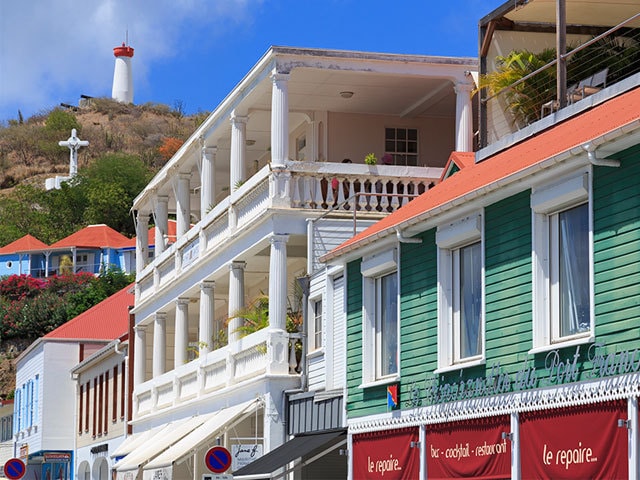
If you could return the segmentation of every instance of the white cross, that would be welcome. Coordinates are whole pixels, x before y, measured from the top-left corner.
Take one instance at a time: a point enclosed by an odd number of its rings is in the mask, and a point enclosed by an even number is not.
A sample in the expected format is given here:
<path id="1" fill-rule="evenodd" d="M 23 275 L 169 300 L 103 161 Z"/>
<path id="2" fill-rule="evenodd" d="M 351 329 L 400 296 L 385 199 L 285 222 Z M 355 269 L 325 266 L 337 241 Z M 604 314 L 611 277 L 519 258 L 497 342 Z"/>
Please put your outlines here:
<path id="1" fill-rule="evenodd" d="M 64 147 L 68 147 L 70 151 L 70 177 L 76 176 L 78 165 L 77 156 L 77 152 L 80 147 L 88 146 L 90 142 L 80 140 L 77 136 L 76 129 L 72 129 L 71 136 L 68 140 L 64 141 L 59 141 L 59 145 Z"/>

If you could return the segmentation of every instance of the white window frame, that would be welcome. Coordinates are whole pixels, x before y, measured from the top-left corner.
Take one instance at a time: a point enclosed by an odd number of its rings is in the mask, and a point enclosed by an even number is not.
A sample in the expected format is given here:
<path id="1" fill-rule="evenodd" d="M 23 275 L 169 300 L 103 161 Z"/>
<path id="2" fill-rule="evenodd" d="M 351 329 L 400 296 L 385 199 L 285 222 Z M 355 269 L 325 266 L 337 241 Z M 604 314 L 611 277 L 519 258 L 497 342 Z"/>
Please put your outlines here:
<path id="1" fill-rule="evenodd" d="M 310 329 L 310 353 L 322 349 L 324 345 L 323 338 L 325 332 L 323 328 L 324 322 L 324 312 L 325 304 L 321 295 L 317 297 L 311 298 L 309 304 L 311 308 L 311 317 L 313 321 L 309 323 Z M 320 330 L 317 329 L 318 315 L 317 308 L 320 303 Z M 320 336 L 320 342 L 318 342 L 318 333 Z"/>
<path id="2" fill-rule="evenodd" d="M 400 284 L 400 274 L 397 261 L 397 248 L 388 250 L 364 257 L 361 266 L 361 272 L 363 280 L 363 321 L 362 352 L 362 387 L 388 384 L 398 380 L 400 376 L 400 300 L 399 296 Z M 380 362 L 377 354 L 380 347 L 379 343 L 380 339 L 377 312 L 379 308 L 378 301 L 380 294 L 379 287 L 380 279 L 395 272 L 396 275 L 397 289 L 396 293 L 397 317 L 396 347 L 397 357 L 397 371 L 388 375 L 380 375 Z"/>
<path id="3" fill-rule="evenodd" d="M 593 263 L 593 219 L 591 169 L 587 168 L 551 184 L 543 185 L 533 189 L 531 194 L 532 226 L 533 313 L 533 345 L 529 353 L 536 353 L 593 342 L 595 338 Z M 555 231 L 554 225 L 560 213 L 584 204 L 588 205 L 589 285 L 589 330 L 562 338 L 557 335 L 559 319 L 559 307 L 553 299 L 558 297 L 551 294 L 554 287 L 552 280 L 558 274 L 554 269 L 554 258 L 558 256 L 553 251 L 551 236 Z"/>
<path id="4" fill-rule="evenodd" d="M 482 212 L 475 212 L 465 217 L 457 219 L 449 224 L 438 227 L 436 235 L 436 243 L 438 247 L 438 366 L 435 372 L 439 373 L 479 365 L 485 363 L 486 348 L 485 325 L 485 263 L 483 225 L 483 217 Z M 459 326 L 460 314 L 459 300 L 460 288 L 459 257 L 460 249 L 474 244 L 480 242 L 481 258 L 481 297 L 480 318 L 481 352 L 471 357 L 460 358 L 458 345 L 459 341 Z"/>

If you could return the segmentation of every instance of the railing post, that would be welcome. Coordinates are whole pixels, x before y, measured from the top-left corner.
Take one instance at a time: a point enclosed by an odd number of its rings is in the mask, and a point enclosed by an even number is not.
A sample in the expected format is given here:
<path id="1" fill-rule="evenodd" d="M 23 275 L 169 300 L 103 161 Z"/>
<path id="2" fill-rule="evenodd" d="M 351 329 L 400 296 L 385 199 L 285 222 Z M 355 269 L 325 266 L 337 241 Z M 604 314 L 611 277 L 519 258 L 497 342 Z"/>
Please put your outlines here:
<path id="1" fill-rule="evenodd" d="M 291 208 L 291 196 L 290 192 L 291 174 L 284 166 L 280 167 L 273 167 L 271 176 L 270 177 L 270 194 L 272 206 L 276 207 L 287 208 Z"/>

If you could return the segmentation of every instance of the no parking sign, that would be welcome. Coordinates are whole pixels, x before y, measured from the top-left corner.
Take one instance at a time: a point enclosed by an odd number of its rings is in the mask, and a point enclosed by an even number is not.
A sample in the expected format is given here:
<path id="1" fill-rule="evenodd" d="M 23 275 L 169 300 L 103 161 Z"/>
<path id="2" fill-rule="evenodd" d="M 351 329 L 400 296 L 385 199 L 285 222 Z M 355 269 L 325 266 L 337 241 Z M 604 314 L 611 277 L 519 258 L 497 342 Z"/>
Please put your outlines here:
<path id="1" fill-rule="evenodd" d="M 21 459 L 17 458 L 12 458 L 7 461 L 4 466 L 3 470 L 6 477 L 12 480 L 16 480 L 21 479 L 25 475 L 26 471 L 26 467 L 24 463 Z"/>
<path id="2" fill-rule="evenodd" d="M 214 473 L 223 473 L 229 469 L 231 465 L 232 457 L 228 449 L 221 446 L 217 446 L 208 450 L 205 455 L 205 461 L 207 468 Z"/>

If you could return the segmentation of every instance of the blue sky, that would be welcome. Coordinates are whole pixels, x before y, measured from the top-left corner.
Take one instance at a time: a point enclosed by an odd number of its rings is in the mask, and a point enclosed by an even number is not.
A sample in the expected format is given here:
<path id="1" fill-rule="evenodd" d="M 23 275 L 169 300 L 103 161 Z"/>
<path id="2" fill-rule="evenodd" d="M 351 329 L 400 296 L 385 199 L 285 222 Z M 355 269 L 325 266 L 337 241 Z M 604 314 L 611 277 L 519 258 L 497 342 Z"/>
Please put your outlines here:
<path id="1" fill-rule="evenodd" d="M 17 117 L 19 109 L 25 117 L 54 107 L 60 103 L 77 104 L 81 94 L 96 96 L 111 96 L 114 61 L 112 49 L 124 41 L 127 30 L 130 45 L 136 50 L 133 60 L 135 103 L 163 103 L 173 107 L 180 106 L 187 113 L 213 110 L 218 104 L 272 45 L 433 55 L 477 57 L 478 20 L 502 4 L 504 0 L 400 0 L 393 2 L 350 0 L 296 1 L 286 0 L 83 0 L 0 0 L 0 122 Z"/>

